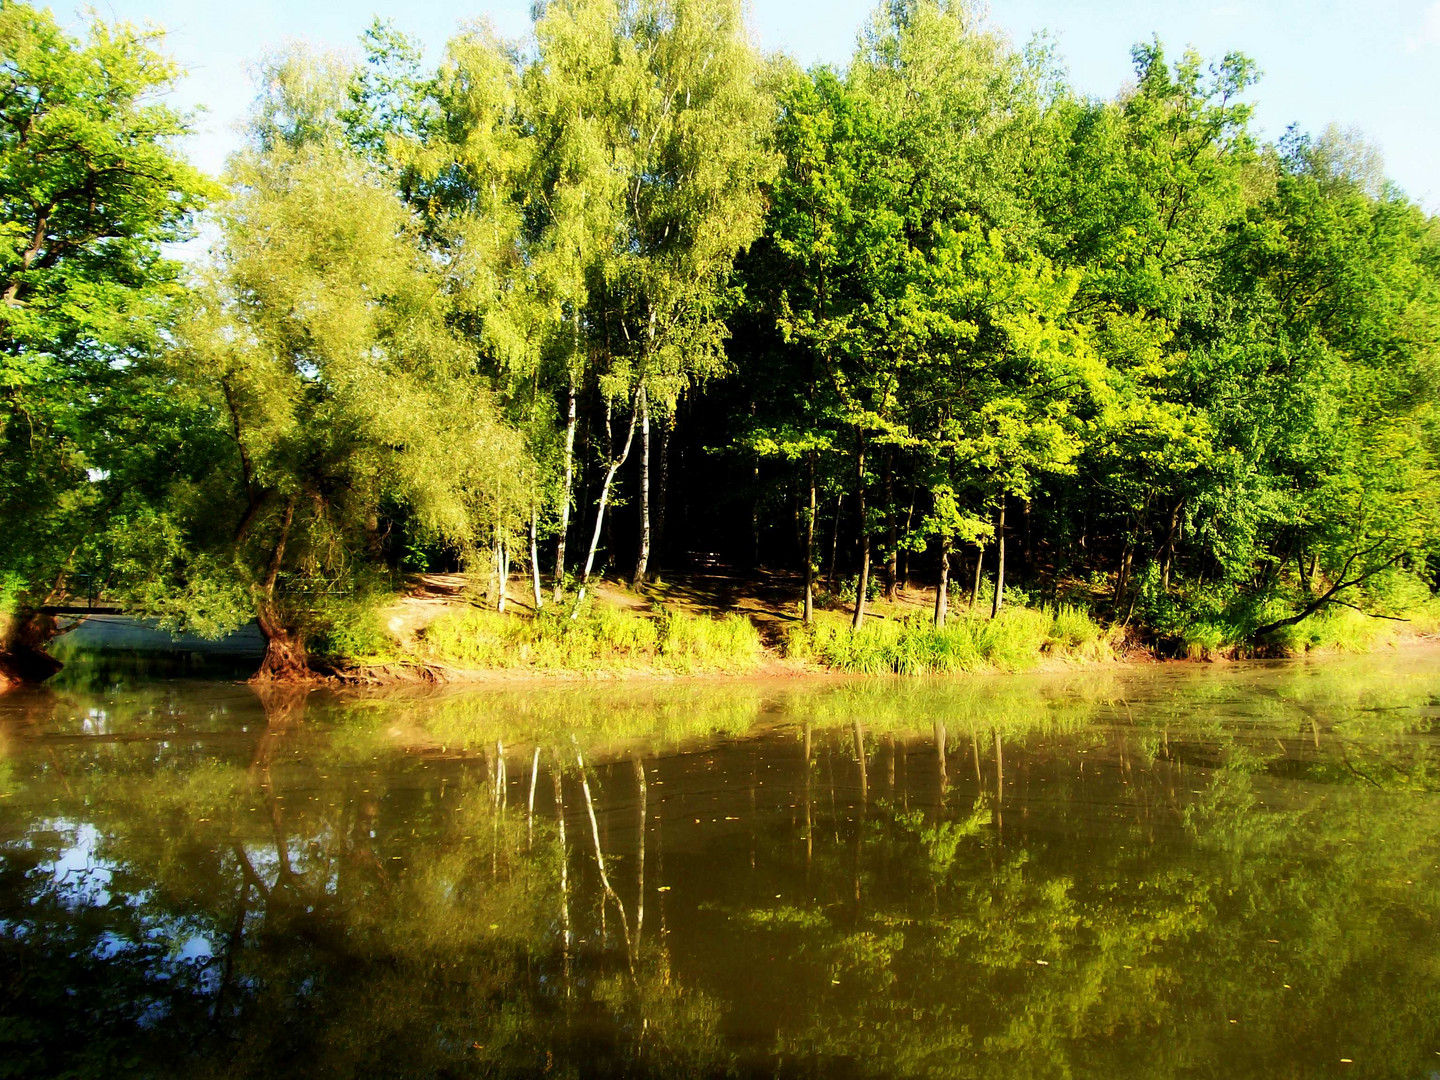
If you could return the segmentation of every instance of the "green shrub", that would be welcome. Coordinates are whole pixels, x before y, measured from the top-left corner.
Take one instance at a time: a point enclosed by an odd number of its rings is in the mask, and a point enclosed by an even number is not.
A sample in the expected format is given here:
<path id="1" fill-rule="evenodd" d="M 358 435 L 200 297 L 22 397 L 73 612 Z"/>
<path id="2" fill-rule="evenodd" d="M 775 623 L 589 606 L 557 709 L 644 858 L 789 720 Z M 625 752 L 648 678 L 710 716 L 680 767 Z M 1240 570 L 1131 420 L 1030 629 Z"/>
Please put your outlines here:
<path id="1" fill-rule="evenodd" d="M 1379 574 L 1361 590 L 1348 591 L 1342 599 L 1364 610 L 1342 604 L 1327 605 L 1296 624 L 1273 631 L 1260 645 L 1292 655 L 1316 651 L 1367 652 L 1405 635 L 1428 633 L 1440 628 L 1440 604 L 1432 598 L 1427 585 L 1414 575 L 1398 570 Z M 1290 617 L 1312 599 L 1312 595 L 1289 585 L 1261 595 L 1241 594 L 1221 585 L 1194 591 L 1182 601 L 1173 599 L 1163 618 L 1158 611 L 1147 611 L 1147 624 L 1178 638 L 1191 658 L 1202 659 L 1224 654 L 1246 654 L 1253 648 L 1258 627 Z M 1399 618 L 1377 618 L 1380 614 Z"/>
<path id="2" fill-rule="evenodd" d="M 764 652 L 758 633 L 746 618 L 735 614 L 715 618 L 668 612 L 642 613 L 589 603 L 572 618 L 570 607 L 547 608 L 533 618 L 473 608 L 445 614 L 429 625 L 422 635 L 421 652 L 426 658 L 453 666 L 480 670 L 527 668 L 539 671 L 580 673 L 602 671 L 649 670 L 694 674 L 752 671 L 763 660 Z"/>
<path id="3" fill-rule="evenodd" d="M 858 587 L 859 575 L 855 574 L 841 581 L 833 598 L 841 604 L 854 605 Z M 873 572 L 867 577 L 866 596 L 867 602 L 876 600 L 880 594 L 882 585 L 878 574 Z"/>
<path id="4" fill-rule="evenodd" d="M 790 658 L 816 663 L 836 670 L 862 674 L 946 674 L 982 670 L 1018 671 L 1037 664 L 1045 655 L 1098 658 L 1106 652 L 1104 631 L 1082 611 L 1066 607 L 1052 612 L 1016 607 L 1003 609 L 996 619 L 965 615 L 954 617 L 940 630 L 923 615 L 905 620 L 871 619 L 856 632 L 839 617 L 818 617 L 812 627 L 792 626 L 785 637 L 785 653 Z"/>
<path id="5" fill-rule="evenodd" d="M 484 668 L 503 666 L 500 662 L 507 653 L 507 620 L 496 613 L 471 607 L 447 613 L 435 619 L 422 631 L 421 636 L 425 652 L 434 658 L 458 666 Z"/>
<path id="6" fill-rule="evenodd" d="M 1364 602 L 1360 605 L 1382 614 L 1403 616 L 1422 611 L 1432 598 L 1430 587 L 1422 578 L 1412 572 L 1396 567 L 1389 567 L 1377 573 L 1365 582 L 1363 589 Z"/>
<path id="7" fill-rule="evenodd" d="M 379 606 L 373 602 L 358 599 L 347 602 L 335 602 L 327 606 L 321 616 L 318 632 L 314 636 L 314 650 L 320 655 L 346 661 L 373 661 L 387 659 L 395 654 L 395 640 L 384 628 Z"/>
<path id="8" fill-rule="evenodd" d="M 1342 652 L 1368 652 L 1395 636 L 1398 624 L 1369 616 L 1352 608 L 1341 606 L 1328 606 L 1295 625 L 1283 628 L 1272 636 L 1272 642 L 1287 652 L 1295 654 L 1313 651 Z"/>
<path id="9" fill-rule="evenodd" d="M 1196 660 L 1213 658 L 1232 642 L 1234 628 L 1215 621 L 1197 621 L 1185 627 L 1181 638 L 1187 658 Z"/>

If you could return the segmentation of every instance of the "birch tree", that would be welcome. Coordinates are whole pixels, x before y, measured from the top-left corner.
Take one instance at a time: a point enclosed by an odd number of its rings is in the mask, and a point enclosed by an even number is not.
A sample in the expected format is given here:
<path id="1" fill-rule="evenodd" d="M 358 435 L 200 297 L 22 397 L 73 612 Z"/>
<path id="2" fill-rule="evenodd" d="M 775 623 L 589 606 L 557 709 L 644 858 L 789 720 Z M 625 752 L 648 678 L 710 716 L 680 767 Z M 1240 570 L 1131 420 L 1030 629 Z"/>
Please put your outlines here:
<path id="1" fill-rule="evenodd" d="M 605 368 L 598 384 L 607 399 L 627 401 L 640 437 L 641 541 L 632 581 L 638 585 L 650 571 L 650 433 L 652 409 L 666 416 L 681 392 L 722 369 L 725 289 L 734 257 L 760 233 L 764 217 L 759 185 L 773 165 L 765 140 L 772 108 L 765 86 L 766 69 L 748 38 L 741 5 L 731 0 L 576 0 L 549 5 L 537 28 L 545 64 L 544 43 L 570 41 L 572 23 L 610 30 L 613 65 L 591 82 L 591 94 L 604 94 L 604 108 L 595 110 L 603 156 L 618 180 L 605 248 L 596 252 L 598 275 L 589 300 L 597 334 L 604 342 Z M 623 454 L 606 468 L 587 568 L 592 564 L 601 515 Z"/>

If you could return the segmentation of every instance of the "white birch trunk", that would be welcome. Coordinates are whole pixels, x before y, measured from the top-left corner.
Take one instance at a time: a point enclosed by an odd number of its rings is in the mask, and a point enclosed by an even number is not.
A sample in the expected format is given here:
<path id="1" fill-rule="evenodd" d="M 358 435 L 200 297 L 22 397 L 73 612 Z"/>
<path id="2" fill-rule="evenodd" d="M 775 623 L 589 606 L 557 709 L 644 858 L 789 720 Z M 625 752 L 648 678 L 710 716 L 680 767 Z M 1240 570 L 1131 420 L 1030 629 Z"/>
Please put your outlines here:
<path id="1" fill-rule="evenodd" d="M 627 458 L 633 441 L 639 415 L 638 400 L 633 408 L 626 439 L 620 455 L 612 460 L 608 468 L 603 482 L 597 507 L 595 525 L 587 553 L 576 601 L 576 605 L 571 617 L 576 618 L 585 597 L 597 550 L 602 533 L 605 511 L 614 477 Z"/>

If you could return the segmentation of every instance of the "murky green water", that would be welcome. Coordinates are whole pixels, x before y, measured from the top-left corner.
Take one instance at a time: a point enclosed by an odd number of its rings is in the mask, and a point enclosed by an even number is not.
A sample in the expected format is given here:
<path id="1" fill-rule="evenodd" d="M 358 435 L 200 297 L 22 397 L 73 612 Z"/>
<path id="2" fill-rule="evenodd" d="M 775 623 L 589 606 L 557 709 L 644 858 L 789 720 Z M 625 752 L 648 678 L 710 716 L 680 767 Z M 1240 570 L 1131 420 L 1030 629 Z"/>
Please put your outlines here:
<path id="1" fill-rule="evenodd" d="M 1436 1077 L 1440 1061 L 1440 651 L 1413 651 L 1359 659 L 930 682 L 603 686 L 484 690 L 346 702 L 323 694 L 263 701 L 242 684 L 140 681 L 133 671 L 72 671 L 69 688 L 0 698 L 0 1075 L 389 1076 L 1289 1077 Z"/>

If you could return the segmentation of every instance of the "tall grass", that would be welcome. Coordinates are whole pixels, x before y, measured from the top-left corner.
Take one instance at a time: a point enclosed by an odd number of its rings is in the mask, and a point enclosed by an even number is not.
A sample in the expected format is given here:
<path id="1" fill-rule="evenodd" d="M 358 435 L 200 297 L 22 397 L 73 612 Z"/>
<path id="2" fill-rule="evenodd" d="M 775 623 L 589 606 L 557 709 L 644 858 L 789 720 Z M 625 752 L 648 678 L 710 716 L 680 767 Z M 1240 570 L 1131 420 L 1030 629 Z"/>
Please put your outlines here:
<path id="1" fill-rule="evenodd" d="M 435 620 L 422 632 L 417 648 L 422 659 L 475 670 L 528 669 L 547 672 L 592 673 L 614 671 L 654 671 L 679 674 L 743 673 L 760 666 L 766 653 L 754 626 L 742 616 L 731 614 L 714 617 L 665 612 L 641 613 L 592 604 L 573 620 L 565 610 L 544 611 L 532 618 L 472 608 L 448 613 Z"/>
<path id="2" fill-rule="evenodd" d="M 1348 607 L 1329 607 L 1294 626 L 1286 628 L 1275 635 L 1274 643 L 1287 653 L 1320 652 L 1363 653 L 1394 644 L 1404 638 L 1435 632 L 1436 624 L 1434 603 L 1407 610 L 1404 616 L 1395 619 L 1379 618 Z"/>
<path id="3" fill-rule="evenodd" d="M 1428 586 L 1396 574 L 1379 586 L 1356 590 L 1344 597 L 1347 603 L 1326 606 L 1295 625 L 1281 628 L 1257 643 L 1255 628 L 1283 618 L 1302 607 L 1309 595 L 1281 591 L 1266 597 L 1245 597 L 1232 594 L 1199 594 L 1149 622 L 1178 639 L 1191 659 L 1205 659 L 1218 656 L 1241 657 L 1261 652 L 1294 655 L 1316 652 L 1363 653 L 1440 631 L 1440 600 L 1430 595 Z"/>
<path id="4" fill-rule="evenodd" d="M 1101 659 L 1112 655 L 1106 633 L 1081 609 L 1065 606 L 1050 610 L 1008 608 L 995 619 L 967 616 L 952 619 L 942 630 L 920 616 L 907 620 L 872 620 L 855 632 L 843 620 L 823 613 L 810 628 L 795 626 L 786 639 L 786 655 L 841 671 L 866 674 L 946 674 L 984 670 L 1018 671 L 1034 666 L 1047 657 Z"/>

